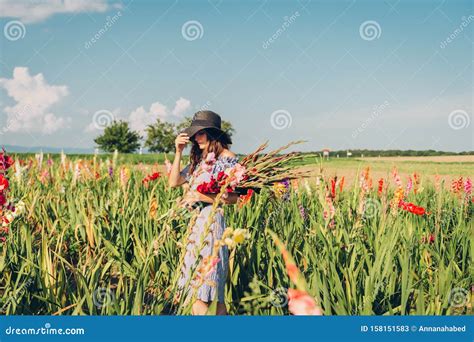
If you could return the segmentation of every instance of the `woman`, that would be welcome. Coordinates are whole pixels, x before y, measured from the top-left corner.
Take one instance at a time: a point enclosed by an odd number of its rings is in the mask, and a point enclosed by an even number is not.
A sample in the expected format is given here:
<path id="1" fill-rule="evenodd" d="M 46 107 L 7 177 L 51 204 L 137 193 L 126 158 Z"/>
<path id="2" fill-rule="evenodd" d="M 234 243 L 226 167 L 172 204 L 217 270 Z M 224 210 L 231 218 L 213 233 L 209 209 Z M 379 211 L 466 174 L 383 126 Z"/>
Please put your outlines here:
<path id="1" fill-rule="evenodd" d="M 217 173 L 235 165 L 237 161 L 236 155 L 227 148 L 231 143 L 231 139 L 221 128 L 221 119 L 219 115 L 211 111 L 200 111 L 194 114 L 191 126 L 178 135 L 175 141 L 176 152 L 169 178 L 169 185 L 174 188 L 188 182 L 189 188 L 183 197 L 182 205 L 189 207 L 200 207 L 200 213 L 193 227 L 189 238 L 183 267 L 178 285 L 190 295 L 196 290 L 197 300 L 193 303 L 192 310 L 193 315 L 205 315 L 211 301 L 217 300 L 217 314 L 222 315 L 228 314 L 224 301 L 224 293 L 228 267 L 228 250 L 225 245 L 219 249 L 217 263 L 206 276 L 204 282 L 199 284 L 197 289 L 193 289 L 193 280 L 189 280 L 192 270 L 199 266 L 196 262 L 196 253 L 201 249 L 200 254 L 203 260 L 211 257 L 214 242 L 220 239 L 225 229 L 225 224 L 222 210 L 217 210 L 212 224 L 206 237 L 204 237 L 206 226 L 216 195 L 212 194 L 202 194 L 196 190 L 197 186 L 203 182 L 209 182 L 211 176 L 217 177 Z M 190 163 L 180 172 L 180 165 L 183 149 L 191 141 Z M 226 204 L 235 204 L 238 198 L 238 194 L 228 193 L 220 199 Z M 208 243 L 201 247 L 201 241 L 205 239 Z"/>

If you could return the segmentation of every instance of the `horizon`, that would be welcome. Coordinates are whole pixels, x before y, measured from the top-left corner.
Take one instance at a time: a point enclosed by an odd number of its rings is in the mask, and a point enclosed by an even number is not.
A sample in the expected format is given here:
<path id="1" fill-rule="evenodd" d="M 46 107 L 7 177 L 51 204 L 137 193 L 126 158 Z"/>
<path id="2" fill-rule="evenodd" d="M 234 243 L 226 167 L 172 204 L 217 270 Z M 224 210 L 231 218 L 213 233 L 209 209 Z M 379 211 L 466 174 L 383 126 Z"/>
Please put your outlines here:
<path id="1" fill-rule="evenodd" d="M 71 147 L 31 146 L 33 147 L 17 145 L 1 145 L 0 148 L 5 148 L 7 152 L 22 154 L 44 153 L 47 154 L 60 154 L 62 150 L 65 154 L 72 155 L 79 155 L 86 154 L 84 155 L 105 154 L 113 154 L 113 152 L 109 152 L 103 151 L 98 148 L 83 148 L 85 149 Z M 455 151 L 435 150 L 430 149 L 424 150 L 411 149 L 401 150 L 384 149 L 386 150 L 374 149 L 359 148 L 357 149 L 339 149 L 337 150 L 329 149 L 331 154 L 336 153 L 349 152 L 353 153 L 362 151 L 373 152 L 386 152 L 397 151 L 402 153 L 409 152 L 433 152 L 448 155 L 448 154 L 457 155 L 474 155 L 474 150 L 468 150 L 456 152 Z M 163 152 L 149 152 L 148 149 L 143 148 L 142 153 L 138 151 L 131 153 L 126 153 L 120 152 L 120 154 L 158 154 L 156 155 L 165 154 L 173 154 L 173 151 L 167 153 Z M 320 150 L 302 151 L 294 150 L 304 154 L 321 152 L 325 149 Z M 189 148 L 186 148 L 183 155 L 189 155 Z M 239 155 L 245 155 L 245 153 L 235 153 Z M 346 157 L 344 155 L 340 157 Z"/>
<path id="2" fill-rule="evenodd" d="M 334 150 L 430 150 L 456 152 L 473 151 L 472 103 L 473 83 L 472 53 L 474 18 L 472 1 L 436 2 L 317 1 L 205 2 L 170 1 L 150 2 L 144 0 L 120 1 L 97 0 L 70 7 L 65 2 L 52 7 L 50 0 L 39 2 L 2 0 L 0 22 L 5 30 L 1 37 L 0 108 L 0 145 L 41 146 L 56 148 L 95 149 L 93 139 L 101 133 L 105 124 L 115 119 L 127 120 L 133 129 L 140 131 L 158 118 L 175 123 L 201 109 L 215 110 L 236 129 L 232 149 L 239 154 L 248 153 L 268 139 L 272 148 L 300 139 L 309 141 L 302 148 L 302 152 L 315 151 L 328 147 Z"/>

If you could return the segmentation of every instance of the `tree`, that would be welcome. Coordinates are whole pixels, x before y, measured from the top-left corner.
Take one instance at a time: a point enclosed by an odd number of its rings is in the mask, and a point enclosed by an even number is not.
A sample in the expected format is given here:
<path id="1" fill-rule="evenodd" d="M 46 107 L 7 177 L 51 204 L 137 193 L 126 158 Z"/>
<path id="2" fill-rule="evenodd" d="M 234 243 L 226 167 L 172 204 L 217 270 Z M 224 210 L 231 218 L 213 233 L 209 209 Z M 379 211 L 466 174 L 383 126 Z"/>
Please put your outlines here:
<path id="1" fill-rule="evenodd" d="M 152 125 L 148 125 L 146 129 L 147 137 L 145 143 L 145 147 L 148 147 L 150 151 L 155 152 L 162 152 L 167 153 L 173 150 L 174 146 L 174 142 L 176 134 L 176 130 L 175 126 L 171 123 L 165 122 L 158 118 L 156 122 Z"/>
<path id="2" fill-rule="evenodd" d="M 222 130 L 226 132 L 229 136 L 230 137 L 232 137 L 232 134 L 235 133 L 235 130 L 230 122 L 223 120 L 222 119 L 221 126 Z M 190 126 L 193 119 L 189 117 L 185 117 L 182 122 L 178 124 L 176 128 L 177 132 L 181 132 L 184 129 Z"/>
<path id="3" fill-rule="evenodd" d="M 101 150 L 108 152 L 112 152 L 115 150 L 122 153 L 131 153 L 136 151 L 140 146 L 140 141 L 142 138 L 139 133 L 130 129 L 128 123 L 120 120 L 121 121 L 114 121 L 108 126 L 104 130 L 102 135 L 94 139 L 94 142 L 98 145 Z"/>

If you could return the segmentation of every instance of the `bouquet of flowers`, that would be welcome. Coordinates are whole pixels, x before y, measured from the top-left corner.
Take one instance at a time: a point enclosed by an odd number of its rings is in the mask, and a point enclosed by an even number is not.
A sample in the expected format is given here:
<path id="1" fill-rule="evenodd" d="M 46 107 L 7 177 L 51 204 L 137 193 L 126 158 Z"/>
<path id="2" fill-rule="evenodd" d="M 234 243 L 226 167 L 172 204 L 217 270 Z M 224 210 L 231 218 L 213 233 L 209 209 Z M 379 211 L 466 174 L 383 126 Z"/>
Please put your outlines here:
<path id="1" fill-rule="evenodd" d="M 295 141 L 268 153 L 262 153 L 268 146 L 268 142 L 261 145 L 252 153 L 246 156 L 238 163 L 231 167 L 219 172 L 216 176 L 212 176 L 209 182 L 203 182 L 197 186 L 197 191 L 206 194 L 216 194 L 221 192 L 222 187 L 226 187 L 225 192 L 234 192 L 242 194 L 248 194 L 254 191 L 258 192 L 265 187 L 272 187 L 274 184 L 308 176 L 308 172 L 296 170 L 294 165 L 290 165 L 289 162 L 301 159 L 303 157 L 300 152 L 281 153 L 285 150 L 294 145 L 302 143 L 304 141 Z"/>

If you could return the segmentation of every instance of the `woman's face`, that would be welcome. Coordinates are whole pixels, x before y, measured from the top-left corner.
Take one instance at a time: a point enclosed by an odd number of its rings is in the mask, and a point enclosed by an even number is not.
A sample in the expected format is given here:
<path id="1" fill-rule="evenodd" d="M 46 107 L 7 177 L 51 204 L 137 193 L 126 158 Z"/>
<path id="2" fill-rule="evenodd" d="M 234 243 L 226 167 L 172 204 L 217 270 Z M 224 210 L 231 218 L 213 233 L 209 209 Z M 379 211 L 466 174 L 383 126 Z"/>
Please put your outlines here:
<path id="1" fill-rule="evenodd" d="M 202 130 L 198 132 L 193 137 L 196 142 L 201 150 L 205 150 L 208 146 L 209 145 L 209 141 L 207 135 L 204 130 Z"/>

